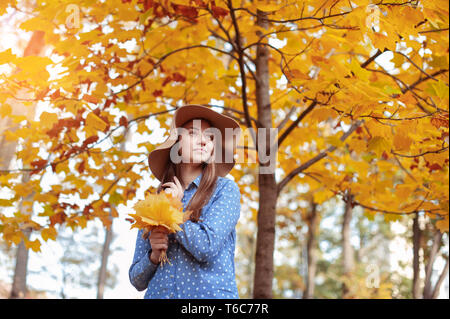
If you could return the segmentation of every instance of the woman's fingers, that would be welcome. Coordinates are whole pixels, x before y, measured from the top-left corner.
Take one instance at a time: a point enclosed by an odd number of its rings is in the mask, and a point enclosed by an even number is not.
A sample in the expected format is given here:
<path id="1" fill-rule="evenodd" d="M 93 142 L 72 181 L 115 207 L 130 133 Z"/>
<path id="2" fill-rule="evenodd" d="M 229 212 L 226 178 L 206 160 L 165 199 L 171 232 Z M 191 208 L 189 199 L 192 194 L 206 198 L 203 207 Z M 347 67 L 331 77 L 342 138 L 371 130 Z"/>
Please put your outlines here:
<path id="1" fill-rule="evenodd" d="M 152 231 L 152 233 L 156 233 L 167 234 L 168 230 L 163 226 L 159 226 L 155 227 Z"/>
<path id="2" fill-rule="evenodd" d="M 166 186 L 167 184 L 168 187 L 172 187 L 176 188 L 177 186 L 175 183 L 171 182 L 167 182 L 163 184 L 162 185 L 162 186 Z"/>
<path id="3" fill-rule="evenodd" d="M 168 241 L 164 239 L 155 239 L 150 241 L 150 246 L 151 244 L 152 249 L 156 250 L 163 249 L 168 249 Z"/>
<path id="4" fill-rule="evenodd" d="M 178 191 L 179 193 L 178 186 L 172 182 L 168 182 L 162 185 L 166 187 L 167 187 L 164 191 L 168 194 L 170 194 L 176 198 Z"/>
<path id="5" fill-rule="evenodd" d="M 161 239 L 167 240 L 168 238 L 167 234 L 159 232 L 155 232 L 151 234 L 150 237 L 152 239 L 160 240 Z"/>
<path id="6" fill-rule="evenodd" d="M 157 250 L 167 250 L 168 248 L 168 244 L 158 243 L 157 244 L 153 244 L 152 247 L 152 249 Z"/>
<path id="7" fill-rule="evenodd" d="M 160 242 L 167 243 L 168 241 L 167 235 L 166 237 L 157 236 L 153 236 L 155 237 L 151 237 L 151 241 L 154 242 Z"/>

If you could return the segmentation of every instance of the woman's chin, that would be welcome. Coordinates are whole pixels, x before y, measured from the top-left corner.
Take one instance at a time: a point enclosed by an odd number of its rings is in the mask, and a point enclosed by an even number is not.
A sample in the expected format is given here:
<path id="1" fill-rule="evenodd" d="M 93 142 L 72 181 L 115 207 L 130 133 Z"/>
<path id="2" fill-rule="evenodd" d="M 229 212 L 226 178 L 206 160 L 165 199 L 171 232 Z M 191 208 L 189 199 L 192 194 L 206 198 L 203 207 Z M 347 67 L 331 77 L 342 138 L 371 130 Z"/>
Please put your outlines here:
<path id="1" fill-rule="evenodd" d="M 194 156 L 193 161 L 193 163 L 200 163 L 207 162 L 209 158 L 210 157 L 205 155 L 201 155 L 199 156 Z"/>

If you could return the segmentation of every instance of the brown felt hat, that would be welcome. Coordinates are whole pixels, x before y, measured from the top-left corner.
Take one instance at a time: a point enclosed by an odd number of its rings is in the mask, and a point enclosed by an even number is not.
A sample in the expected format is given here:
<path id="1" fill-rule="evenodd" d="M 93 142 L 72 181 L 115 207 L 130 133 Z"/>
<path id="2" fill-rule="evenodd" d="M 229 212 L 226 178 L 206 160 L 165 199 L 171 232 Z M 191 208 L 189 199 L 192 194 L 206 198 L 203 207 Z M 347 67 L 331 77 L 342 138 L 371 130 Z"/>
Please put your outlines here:
<path id="1" fill-rule="evenodd" d="M 170 160 L 170 151 L 172 147 L 178 140 L 178 133 L 177 128 L 181 127 L 190 120 L 199 118 L 204 119 L 210 122 L 211 126 L 216 128 L 220 131 L 222 139 L 221 140 L 222 152 L 216 152 L 215 161 L 218 175 L 224 177 L 231 171 L 236 162 L 234 156 L 236 148 L 241 132 L 239 123 L 230 117 L 214 111 L 209 107 L 193 104 L 180 107 L 176 110 L 173 116 L 168 138 L 151 152 L 148 157 L 148 163 L 151 171 L 158 180 L 162 181 L 163 173 L 167 166 Z M 229 128 L 229 130 L 224 129 Z"/>

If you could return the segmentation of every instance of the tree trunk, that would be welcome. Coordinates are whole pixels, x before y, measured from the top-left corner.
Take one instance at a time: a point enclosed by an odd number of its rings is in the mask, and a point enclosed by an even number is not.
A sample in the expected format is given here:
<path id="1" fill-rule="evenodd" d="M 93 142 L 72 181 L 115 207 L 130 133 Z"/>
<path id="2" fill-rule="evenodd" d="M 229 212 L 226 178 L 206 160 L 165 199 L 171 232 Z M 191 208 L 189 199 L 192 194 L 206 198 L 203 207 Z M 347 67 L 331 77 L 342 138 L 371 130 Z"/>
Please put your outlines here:
<path id="1" fill-rule="evenodd" d="M 248 286 L 248 296 L 252 296 L 253 294 L 253 284 L 252 275 L 254 272 L 254 263 L 251 261 L 254 261 L 255 257 L 255 242 L 254 238 L 252 234 L 251 234 L 247 237 L 249 242 L 248 244 L 250 247 L 251 254 L 250 255 L 250 259 L 247 265 Z"/>
<path id="2" fill-rule="evenodd" d="M 424 283 L 423 297 L 424 299 L 428 299 L 432 298 L 432 283 L 431 281 L 433 266 L 439 250 L 442 237 L 442 233 L 438 230 L 437 229 L 433 237 L 433 242 L 428 259 L 428 262 L 426 266 L 425 282 Z"/>
<path id="3" fill-rule="evenodd" d="M 26 297 L 27 291 L 27 286 L 26 282 L 27 272 L 28 256 L 29 258 L 28 250 L 25 246 L 23 239 L 17 247 L 16 256 L 16 261 L 13 279 L 13 282 L 9 298 L 12 299 L 22 299 Z M 31 234 L 31 228 L 24 231 L 25 238 L 29 239 Z"/>
<path id="4" fill-rule="evenodd" d="M 259 175 L 259 185 L 260 193 L 259 208 L 257 220 L 258 226 L 255 260 L 255 271 L 253 297 L 256 298 L 272 298 L 272 284 L 274 269 L 274 263 L 273 258 L 275 239 L 275 217 L 276 193 L 274 190 L 276 186 L 274 175 Z"/>
<path id="5" fill-rule="evenodd" d="M 442 284 L 447 276 L 449 271 L 449 259 L 447 256 L 446 264 L 434 288 L 433 292 L 431 296 L 432 299 L 437 299 L 439 294 L 440 288 Z"/>
<path id="6" fill-rule="evenodd" d="M 353 198 L 353 194 L 346 194 L 347 197 L 344 211 L 342 227 L 342 250 L 343 270 L 344 278 L 349 279 L 354 268 L 354 255 L 353 248 L 351 244 L 351 231 L 350 224 L 352 216 L 352 208 L 351 203 Z M 349 288 L 344 281 L 343 290 L 343 297 L 345 298 L 349 291 Z"/>
<path id="7" fill-rule="evenodd" d="M 258 226 L 255 260 L 255 268 L 253 298 L 272 298 L 272 285 L 274 270 L 274 263 L 273 259 L 275 239 L 275 224 L 277 193 L 277 187 L 274 170 L 273 173 L 261 172 L 265 165 L 260 163 L 260 171 L 258 176 L 259 194 L 259 208 L 257 220 Z M 268 65 L 269 53 L 267 46 L 263 45 L 258 45 L 256 55 L 256 98 L 258 118 L 261 125 L 268 130 L 264 132 L 266 139 L 266 147 L 260 149 L 258 144 L 258 150 L 259 154 L 270 155 L 272 150 L 270 135 L 268 131 L 273 127 L 272 122 L 271 105 L 269 91 L 270 87 L 269 80 L 269 69 Z M 268 28 L 267 13 L 257 10 L 257 24 L 264 28 Z M 258 129 L 258 142 L 260 133 Z"/>
<path id="8" fill-rule="evenodd" d="M 416 212 L 413 222 L 413 280 L 412 291 L 414 299 L 420 298 L 420 257 L 419 255 L 421 239 L 421 232 L 419 224 L 419 216 Z"/>
<path id="9" fill-rule="evenodd" d="M 311 206 L 311 210 L 308 217 L 307 257 L 307 270 L 306 287 L 303 295 L 303 299 L 309 299 L 313 298 L 314 294 L 315 282 L 316 269 L 317 265 L 317 240 L 316 235 L 317 233 L 318 223 L 317 204 L 312 201 Z"/>
<path id="10" fill-rule="evenodd" d="M 97 299 L 103 299 L 104 293 L 104 289 L 106 284 L 107 274 L 107 265 L 108 259 L 110 252 L 110 246 L 112 241 L 113 235 L 113 218 L 110 218 L 111 222 L 111 225 L 106 229 L 104 245 L 103 245 L 101 265 L 100 267 L 97 288 Z"/>
<path id="11" fill-rule="evenodd" d="M 101 265 L 99 270 L 99 274 L 97 286 L 97 299 L 103 299 L 104 293 L 104 289 L 106 285 L 107 275 L 107 267 L 108 259 L 110 252 L 110 247 L 113 237 L 113 223 L 114 219 L 110 214 L 109 218 L 111 222 L 110 226 L 106 228 L 105 239 L 103 246 L 102 252 Z M 126 151 L 126 143 L 130 136 L 128 133 L 128 129 L 125 130 L 123 140 L 120 145 L 120 151 Z"/>

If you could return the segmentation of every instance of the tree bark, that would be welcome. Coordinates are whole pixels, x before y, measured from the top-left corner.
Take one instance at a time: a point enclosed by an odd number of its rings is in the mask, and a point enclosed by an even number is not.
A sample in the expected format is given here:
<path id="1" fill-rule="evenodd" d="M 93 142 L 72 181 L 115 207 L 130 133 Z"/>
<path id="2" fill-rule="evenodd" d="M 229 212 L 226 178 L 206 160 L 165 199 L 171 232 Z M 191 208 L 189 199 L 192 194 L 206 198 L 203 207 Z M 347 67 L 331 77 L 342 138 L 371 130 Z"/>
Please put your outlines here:
<path id="1" fill-rule="evenodd" d="M 351 232 L 350 224 L 352 216 L 352 208 L 351 204 L 353 197 L 352 193 L 345 196 L 347 197 L 344 211 L 342 227 L 342 249 L 343 271 L 344 277 L 349 279 L 354 268 L 354 254 L 353 249 L 351 243 Z M 349 291 L 349 289 L 346 283 L 344 283 L 343 288 L 343 297 L 345 297 Z"/>
<path id="2" fill-rule="evenodd" d="M 103 246 L 102 252 L 101 265 L 99 270 L 99 274 L 97 286 L 97 299 L 103 299 L 105 286 L 106 286 L 107 274 L 107 268 L 108 258 L 110 254 L 110 247 L 112 242 L 113 236 L 113 224 L 114 218 L 110 214 L 109 218 L 111 222 L 110 226 L 106 228 L 105 239 Z M 126 151 L 126 143 L 130 136 L 128 133 L 128 127 L 124 133 L 123 139 L 120 145 L 120 151 Z"/>
<path id="3" fill-rule="evenodd" d="M 419 224 L 419 216 L 416 212 L 413 222 L 413 280 L 412 291 L 414 299 L 420 298 L 420 258 L 419 253 L 420 249 L 421 237 L 422 236 Z"/>
<path id="4" fill-rule="evenodd" d="M 435 286 L 431 297 L 433 299 L 437 299 L 439 294 L 440 288 L 447 275 L 449 271 L 449 259 L 447 256 L 446 264 Z"/>
<path id="5" fill-rule="evenodd" d="M 106 284 L 107 274 L 107 265 L 108 259 L 110 252 L 110 246 L 112 241 L 113 235 L 113 218 L 110 218 L 112 224 L 106 229 L 105 236 L 105 240 L 103 245 L 102 254 L 101 265 L 100 267 L 97 288 L 97 299 L 104 299 L 104 289 Z"/>
<path id="6" fill-rule="evenodd" d="M 432 287 L 431 278 L 433 266 L 439 250 L 442 236 L 442 233 L 438 230 L 437 229 L 433 238 L 433 243 L 430 252 L 427 265 L 426 266 L 425 282 L 424 283 L 423 297 L 424 299 L 428 299 L 432 298 Z"/>
<path id="7" fill-rule="evenodd" d="M 316 233 L 317 235 L 318 222 L 317 205 L 313 200 L 311 203 L 311 210 L 308 217 L 308 224 L 307 247 L 307 270 L 306 287 L 303 295 L 303 299 L 309 299 L 313 298 L 314 294 L 315 284 L 315 279 L 317 264 L 317 240 Z"/>
<path id="8" fill-rule="evenodd" d="M 254 286 L 253 293 L 253 298 L 272 298 L 272 285 L 274 270 L 274 262 L 273 258 L 275 239 L 275 224 L 277 193 L 277 184 L 275 178 L 275 172 L 262 174 L 261 171 L 266 165 L 259 162 L 260 171 L 258 176 L 259 194 L 259 208 L 257 220 L 258 228 L 256 245 L 255 264 Z M 270 53 L 267 46 L 263 45 L 258 45 L 256 55 L 256 97 L 258 120 L 267 131 L 262 133 L 265 135 L 266 147 L 261 149 L 258 144 L 258 155 L 265 151 L 264 155 L 270 155 L 273 151 L 269 131 L 273 127 L 272 120 L 270 97 L 269 70 L 268 61 Z M 268 28 L 267 13 L 257 10 L 257 24 L 264 28 Z M 260 130 L 258 130 L 258 141 L 259 143 Z"/>
<path id="9" fill-rule="evenodd" d="M 28 256 L 29 258 L 28 250 L 25 246 L 23 239 L 17 247 L 16 256 L 16 261 L 13 279 L 13 282 L 9 298 L 12 299 L 22 299 L 26 297 L 27 291 L 27 286 L 26 282 L 27 274 Z M 27 240 L 30 238 L 31 233 L 31 229 L 24 230 L 24 234 Z"/>

